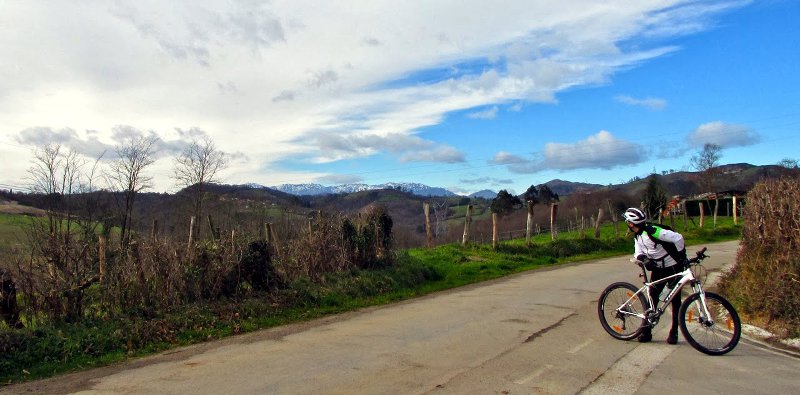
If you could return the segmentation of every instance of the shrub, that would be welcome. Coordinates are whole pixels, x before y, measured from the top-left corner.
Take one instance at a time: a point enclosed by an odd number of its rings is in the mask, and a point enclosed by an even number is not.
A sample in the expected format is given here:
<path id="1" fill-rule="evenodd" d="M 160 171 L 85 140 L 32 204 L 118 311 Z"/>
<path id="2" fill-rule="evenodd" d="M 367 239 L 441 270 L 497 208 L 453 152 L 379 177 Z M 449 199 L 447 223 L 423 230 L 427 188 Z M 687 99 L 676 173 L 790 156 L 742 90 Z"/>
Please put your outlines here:
<path id="1" fill-rule="evenodd" d="M 725 275 L 720 286 L 723 292 L 733 300 L 741 312 L 757 320 L 764 320 L 769 327 L 780 328 L 783 336 L 800 336 L 800 258 L 797 254 L 797 249 L 800 245 L 800 179 L 791 179 L 769 180 L 758 184 L 747 194 L 747 220 L 742 231 L 741 245 L 735 269 Z"/>
<path id="2" fill-rule="evenodd" d="M 392 220 L 384 207 L 372 206 L 355 221 L 338 215 L 320 214 L 313 224 L 299 237 L 289 241 L 282 268 L 289 279 L 308 278 L 314 281 L 322 281 L 326 273 L 345 271 L 355 268 L 366 269 L 388 267 L 393 263 L 392 236 Z"/>
<path id="3" fill-rule="evenodd" d="M 250 243 L 243 256 L 240 262 L 239 278 L 238 281 L 247 281 L 255 291 L 265 291 L 280 285 L 281 281 L 275 270 L 272 261 L 274 253 L 270 244 L 263 240 L 258 240 Z"/>

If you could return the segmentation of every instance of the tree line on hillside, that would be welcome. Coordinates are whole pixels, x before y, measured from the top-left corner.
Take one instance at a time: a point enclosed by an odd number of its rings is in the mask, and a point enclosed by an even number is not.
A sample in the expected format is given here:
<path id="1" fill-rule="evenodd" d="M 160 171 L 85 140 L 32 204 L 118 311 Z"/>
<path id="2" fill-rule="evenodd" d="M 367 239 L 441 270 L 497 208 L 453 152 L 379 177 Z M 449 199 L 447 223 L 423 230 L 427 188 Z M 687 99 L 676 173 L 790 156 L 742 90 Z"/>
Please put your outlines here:
<path id="1" fill-rule="evenodd" d="M 767 168 L 744 181 L 741 177 L 726 177 L 719 163 L 721 156 L 721 146 L 714 144 L 706 144 L 690 158 L 690 166 L 697 171 L 679 178 L 673 176 L 668 184 L 663 183 L 674 171 L 661 174 L 654 172 L 644 178 L 639 178 L 628 184 L 583 192 L 573 193 L 562 199 L 545 184 L 531 185 L 523 194 L 516 196 L 502 189 L 489 205 L 490 211 L 502 218 L 499 225 L 501 233 L 521 232 L 526 226 L 525 208 L 529 205 L 540 208 L 534 209 L 534 221 L 538 224 L 549 224 L 550 209 L 541 209 L 555 203 L 559 204 L 559 220 L 562 224 L 571 222 L 576 228 L 587 219 L 595 219 L 601 208 L 605 210 L 607 219 L 615 220 L 627 207 L 641 207 L 649 217 L 656 221 L 660 220 L 663 213 L 675 196 L 685 197 L 707 193 L 733 189 L 735 193 L 742 194 L 759 180 L 795 175 L 800 172 L 797 161 L 789 158 L 781 160 L 775 168 Z M 476 221 L 475 226 L 478 234 L 489 234 L 493 225 L 488 218 Z M 457 240 L 460 229 L 452 230 L 447 241 Z"/>

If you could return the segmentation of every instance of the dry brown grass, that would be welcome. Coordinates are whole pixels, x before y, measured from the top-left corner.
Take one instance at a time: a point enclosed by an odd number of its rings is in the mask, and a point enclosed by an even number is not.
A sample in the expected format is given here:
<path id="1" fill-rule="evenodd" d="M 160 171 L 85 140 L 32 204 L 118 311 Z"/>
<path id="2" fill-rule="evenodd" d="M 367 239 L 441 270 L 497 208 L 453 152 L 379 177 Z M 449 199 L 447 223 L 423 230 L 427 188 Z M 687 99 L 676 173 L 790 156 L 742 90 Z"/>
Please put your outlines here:
<path id="1" fill-rule="evenodd" d="M 23 205 L 18 204 L 18 202 L 0 199 L 0 213 L 9 214 L 20 214 L 38 216 L 45 216 L 45 211 L 40 209 Z"/>

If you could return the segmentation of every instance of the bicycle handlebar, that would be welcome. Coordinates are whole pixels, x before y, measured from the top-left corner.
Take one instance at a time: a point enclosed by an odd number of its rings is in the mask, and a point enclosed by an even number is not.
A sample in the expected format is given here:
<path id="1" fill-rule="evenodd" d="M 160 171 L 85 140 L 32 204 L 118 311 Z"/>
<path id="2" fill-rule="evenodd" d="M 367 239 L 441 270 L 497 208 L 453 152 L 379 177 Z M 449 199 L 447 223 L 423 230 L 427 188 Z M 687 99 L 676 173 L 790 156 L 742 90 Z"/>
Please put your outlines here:
<path id="1" fill-rule="evenodd" d="M 698 263 L 705 259 L 710 257 L 704 253 L 707 251 L 707 247 L 703 247 L 702 249 L 696 252 L 696 257 L 687 260 L 687 263 L 692 264 Z M 641 255 L 640 256 L 632 260 L 639 266 L 644 269 L 646 264 L 650 259 Z"/>
<path id="2" fill-rule="evenodd" d="M 710 257 L 704 253 L 707 249 L 707 247 L 703 247 L 700 251 L 696 252 L 696 257 L 688 260 L 688 263 L 692 264 L 694 263 L 698 263 L 704 259 Z"/>

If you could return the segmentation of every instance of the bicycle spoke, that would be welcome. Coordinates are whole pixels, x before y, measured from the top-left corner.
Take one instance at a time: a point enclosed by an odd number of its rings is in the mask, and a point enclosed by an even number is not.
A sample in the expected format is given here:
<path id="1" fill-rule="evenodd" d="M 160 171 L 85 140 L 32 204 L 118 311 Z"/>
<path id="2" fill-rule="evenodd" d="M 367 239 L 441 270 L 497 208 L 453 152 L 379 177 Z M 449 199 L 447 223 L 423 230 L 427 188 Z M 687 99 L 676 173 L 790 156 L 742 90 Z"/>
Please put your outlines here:
<path id="1" fill-rule="evenodd" d="M 598 315 L 605 330 L 615 338 L 627 340 L 637 336 L 640 331 L 643 324 L 643 315 L 645 310 L 645 302 L 635 294 L 636 289 L 633 285 L 625 283 L 616 283 L 608 287 L 602 294 L 598 304 Z"/>
<path id="2" fill-rule="evenodd" d="M 699 293 L 688 297 L 681 309 L 681 327 L 687 340 L 692 346 L 705 353 L 713 355 L 719 355 L 729 352 L 738 342 L 741 328 L 738 316 L 728 302 L 718 295 L 706 292 L 706 304 L 708 315 L 703 308 Z"/>

